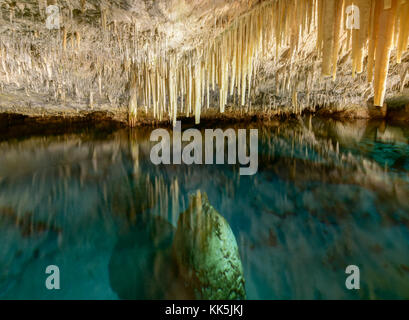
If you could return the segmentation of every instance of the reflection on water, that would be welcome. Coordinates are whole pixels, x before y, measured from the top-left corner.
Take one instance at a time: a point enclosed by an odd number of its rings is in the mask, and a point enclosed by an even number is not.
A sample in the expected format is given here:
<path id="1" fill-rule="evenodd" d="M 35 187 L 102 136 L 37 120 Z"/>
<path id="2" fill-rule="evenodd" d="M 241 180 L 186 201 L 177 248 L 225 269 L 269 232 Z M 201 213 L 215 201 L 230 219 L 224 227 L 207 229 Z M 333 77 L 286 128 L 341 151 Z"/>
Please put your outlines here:
<path id="1" fill-rule="evenodd" d="M 162 299 L 189 298 L 174 264 L 172 263 L 171 248 L 174 232 L 174 227 L 167 221 L 161 217 L 147 216 L 137 216 L 137 220 L 124 230 L 120 231 L 109 262 L 109 273 L 111 288 L 117 293 L 119 298 L 124 299 Z"/>
<path id="2" fill-rule="evenodd" d="M 247 299 L 334 299 L 409 298 L 409 160 L 409 128 L 381 122 L 359 122 L 347 123 L 307 118 L 299 120 L 250 126 L 259 129 L 259 170 L 255 176 L 239 176 L 239 166 L 221 165 L 177 165 L 155 166 L 150 162 L 149 155 L 152 144 L 149 140 L 151 129 L 121 130 L 102 136 L 81 133 L 62 136 L 35 137 L 0 142 L 0 298 L 57 299 L 63 298 L 92 299 L 196 298 L 207 292 L 205 280 L 218 279 L 225 298 L 242 298 L 239 287 L 245 285 Z M 244 281 L 222 281 L 209 271 L 207 259 L 218 252 L 209 253 L 208 248 L 195 245 L 194 263 L 179 264 L 201 237 L 213 239 L 207 227 L 197 228 L 197 236 L 187 232 L 179 242 L 175 236 L 182 212 L 189 210 L 189 196 L 198 190 L 207 194 L 208 202 L 226 223 L 226 237 L 216 241 L 221 251 L 229 247 L 227 257 L 216 268 L 233 259 L 244 275 Z M 361 268 L 361 291 L 350 291 L 345 288 L 345 268 L 352 263 Z M 45 267 L 52 264 L 59 266 L 61 275 L 61 290 L 51 292 L 45 288 Z"/>

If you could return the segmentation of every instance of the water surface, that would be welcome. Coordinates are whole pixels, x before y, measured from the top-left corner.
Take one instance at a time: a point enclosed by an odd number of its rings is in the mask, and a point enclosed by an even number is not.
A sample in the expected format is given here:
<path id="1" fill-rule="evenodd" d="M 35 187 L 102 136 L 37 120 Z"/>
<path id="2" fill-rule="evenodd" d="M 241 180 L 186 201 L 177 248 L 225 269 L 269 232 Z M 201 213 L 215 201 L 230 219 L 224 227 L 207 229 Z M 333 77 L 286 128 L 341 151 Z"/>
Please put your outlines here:
<path id="1" fill-rule="evenodd" d="M 0 141 L 0 299 L 117 299 L 125 296 L 139 298 L 184 298 L 183 293 L 175 286 L 169 286 L 173 279 L 163 279 L 163 271 L 170 263 L 161 252 L 171 244 L 179 214 L 187 208 L 190 194 L 200 190 L 207 193 L 210 203 L 230 224 L 237 241 L 244 271 L 247 299 L 350 299 L 409 298 L 409 130 L 407 126 L 377 122 L 343 122 L 307 118 L 301 120 L 245 125 L 259 130 L 259 170 L 255 176 L 239 176 L 239 166 L 225 165 L 153 165 L 150 160 L 150 128 L 116 130 L 105 132 L 89 130 L 63 135 L 31 136 Z M 352 264 L 361 267 L 361 290 L 352 291 L 345 289 L 345 268 Z M 45 289 L 45 268 L 49 265 L 58 265 L 61 273 L 61 289 L 57 291 Z M 124 293 L 125 284 L 133 283 L 131 292 Z"/>

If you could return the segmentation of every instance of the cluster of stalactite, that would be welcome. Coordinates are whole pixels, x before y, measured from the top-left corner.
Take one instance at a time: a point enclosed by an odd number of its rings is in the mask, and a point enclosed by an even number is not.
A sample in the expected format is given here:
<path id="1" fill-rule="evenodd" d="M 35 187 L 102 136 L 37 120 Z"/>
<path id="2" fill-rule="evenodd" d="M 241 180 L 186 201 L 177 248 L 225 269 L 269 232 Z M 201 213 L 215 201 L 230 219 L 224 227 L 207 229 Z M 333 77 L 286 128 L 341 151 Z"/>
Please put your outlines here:
<path id="1" fill-rule="evenodd" d="M 273 27 L 273 20 L 269 18 L 268 12 L 272 12 L 273 2 L 261 6 L 236 20 L 231 26 L 215 39 L 206 45 L 181 55 L 173 53 L 158 57 L 153 55 L 152 59 L 145 56 L 143 61 L 134 62 L 131 69 L 130 92 L 130 117 L 131 125 L 135 123 L 139 104 L 147 109 L 153 109 L 153 116 L 161 120 L 166 115 L 175 123 L 179 113 L 195 116 L 196 123 L 200 122 L 201 111 L 203 107 L 209 107 L 213 92 L 218 91 L 220 112 L 224 112 L 228 97 L 232 96 L 236 98 L 236 103 L 242 106 L 247 103 L 254 78 L 254 73 L 258 56 L 265 53 L 271 45 Z"/>
<path id="2" fill-rule="evenodd" d="M 141 109 L 161 120 L 170 119 L 173 123 L 179 115 L 194 115 L 198 124 L 203 109 L 216 105 L 222 113 L 229 104 L 246 111 L 256 99 L 258 84 L 262 82 L 260 66 L 273 65 L 273 105 L 291 105 L 297 113 L 307 106 L 324 105 L 349 100 L 351 93 L 342 86 L 331 85 L 339 81 L 366 80 L 365 97 L 374 95 L 374 104 L 381 107 L 384 103 L 390 58 L 393 48 L 397 63 L 408 63 L 404 55 L 408 48 L 409 26 L 409 0 L 270 0 L 266 1 L 249 1 L 249 10 L 243 15 L 215 28 L 207 24 L 196 42 L 186 40 L 183 48 L 168 46 L 166 36 L 155 27 L 150 30 L 138 30 L 137 20 L 115 21 L 108 6 L 102 5 L 87 11 L 90 1 L 71 2 L 61 2 L 61 30 L 49 30 L 44 26 L 45 6 L 56 1 L 41 1 L 31 10 L 32 18 L 24 19 L 24 3 L 0 4 L 0 19 L 13 28 L 0 34 L 0 91 L 5 86 L 25 88 L 27 95 L 31 92 L 42 93 L 59 104 L 73 97 L 74 102 L 86 103 L 91 107 L 95 104 L 109 102 L 111 106 L 128 105 L 130 125 L 135 125 Z M 357 13 L 350 8 L 359 8 L 359 28 L 347 29 L 348 20 L 355 26 L 357 20 L 347 18 Z M 340 65 L 344 68 L 346 60 L 350 68 L 347 79 Z M 14 33 L 14 28 L 18 34 L 18 42 Z M 402 76 L 404 86 L 406 74 Z M 88 19 L 93 23 L 84 23 Z"/>
<path id="3" fill-rule="evenodd" d="M 409 1 L 405 0 L 346 0 L 328 1 L 320 0 L 318 4 L 318 36 L 317 47 L 322 55 L 322 74 L 325 76 L 332 75 L 335 79 L 339 48 L 341 43 L 340 36 L 343 29 L 343 21 L 347 14 L 354 14 L 357 21 L 350 20 L 352 29 L 347 30 L 348 34 L 346 39 L 348 47 L 352 45 L 352 74 L 362 73 L 364 69 L 365 52 L 367 52 L 367 78 L 369 82 L 373 81 L 374 95 L 374 104 L 381 107 L 384 102 L 387 77 L 391 52 L 393 48 L 397 48 L 397 63 L 401 62 L 402 53 L 407 50 L 409 31 Z M 360 10 L 352 11 L 353 5 Z"/>
<path id="4" fill-rule="evenodd" d="M 196 123 L 200 123 L 201 109 L 208 107 L 213 97 L 218 96 L 219 112 L 224 112 L 229 97 L 233 97 L 236 106 L 248 106 L 254 87 L 255 75 L 259 61 L 268 56 L 278 62 L 284 55 L 287 66 L 295 63 L 298 54 L 302 51 L 303 39 L 311 33 L 316 33 L 316 48 L 314 58 L 321 60 L 321 77 L 336 79 L 339 56 L 344 52 L 350 52 L 352 63 L 352 77 L 363 72 L 366 63 L 367 81 L 373 83 L 374 101 L 375 106 L 382 106 L 384 102 L 391 49 L 396 48 L 397 63 L 401 62 L 402 54 L 407 50 L 409 33 L 409 0 L 276 0 L 262 2 L 251 11 L 235 20 L 215 39 L 188 53 L 178 54 L 174 52 L 159 56 L 154 54 L 139 61 L 135 60 L 131 68 L 130 97 L 129 109 L 131 126 L 136 123 L 138 106 L 153 110 L 154 118 L 163 119 L 165 114 L 175 123 L 178 114 L 195 115 Z M 298 83 L 291 83 L 294 77 L 286 74 L 286 68 L 282 68 L 282 74 L 277 74 L 275 87 L 290 92 L 292 104 L 297 108 L 297 91 Z M 311 86 L 308 82 L 317 80 L 315 68 L 303 68 L 305 87 Z"/>
<path id="5" fill-rule="evenodd" d="M 80 105 L 85 104 L 92 108 L 95 103 L 108 101 L 113 106 L 118 106 L 127 94 L 126 85 L 128 78 L 131 52 L 138 52 L 142 43 L 149 46 L 149 38 L 153 38 L 150 34 L 144 35 L 138 31 L 134 22 L 120 23 L 115 20 L 109 19 L 107 7 L 100 6 L 100 15 L 94 23 L 96 28 L 90 28 L 87 24 L 75 22 L 72 17 L 74 8 L 70 6 L 70 2 L 61 4 L 61 30 L 48 30 L 45 26 L 45 6 L 56 2 L 39 1 L 38 6 L 31 7 L 32 20 L 23 20 L 23 11 L 17 11 L 19 20 L 10 18 L 4 13 L 8 10 L 12 12 L 13 7 L 0 4 L 0 19 L 7 17 L 7 23 L 13 28 L 18 30 L 18 36 L 14 35 L 15 31 L 11 30 L 0 33 L 0 80 L 0 90 L 7 86 L 14 88 L 25 88 L 27 95 L 34 93 L 47 94 L 48 100 L 60 104 L 66 102 L 71 98 Z M 81 1 L 81 12 L 85 12 L 86 1 Z M 34 20 L 42 16 L 43 21 Z M 20 23 L 25 24 L 24 28 L 20 28 Z"/>

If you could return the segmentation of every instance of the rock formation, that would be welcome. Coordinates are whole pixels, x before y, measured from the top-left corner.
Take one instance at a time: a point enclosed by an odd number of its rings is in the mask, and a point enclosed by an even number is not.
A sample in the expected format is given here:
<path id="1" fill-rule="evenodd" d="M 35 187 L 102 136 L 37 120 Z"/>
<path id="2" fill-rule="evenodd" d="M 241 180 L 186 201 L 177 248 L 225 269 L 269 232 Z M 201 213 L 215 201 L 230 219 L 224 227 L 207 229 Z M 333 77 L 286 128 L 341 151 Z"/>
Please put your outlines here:
<path id="1" fill-rule="evenodd" d="M 210 205 L 206 194 L 201 194 L 199 190 L 196 195 L 191 197 L 191 201 L 189 207 L 179 218 L 172 251 L 181 275 L 194 293 L 195 298 L 200 299 L 214 299 L 218 300 L 233 299 L 245 299 L 246 295 L 245 290 L 245 282 L 241 262 L 235 237 L 227 221 Z"/>
<path id="2" fill-rule="evenodd" d="M 236 241 L 228 222 L 209 204 L 206 194 L 202 195 L 198 190 L 197 195 L 192 197 L 189 208 L 179 216 L 178 225 L 176 231 L 172 225 L 162 218 L 148 215 L 138 215 L 130 228 L 122 231 L 112 254 L 109 265 L 110 282 L 113 289 L 121 299 L 202 299 L 233 300 L 246 298 L 244 275 Z"/>
<path id="3" fill-rule="evenodd" d="M 212 107 L 223 113 L 230 106 L 248 113 L 252 106 L 297 113 L 307 108 L 361 105 L 366 109 L 366 101 L 372 97 L 374 106 L 383 106 L 386 98 L 401 95 L 408 97 L 408 74 L 409 0 L 219 0 L 215 1 L 195 0 L 129 0 L 101 1 L 91 0 L 27 1 L 3 0 L 0 7 L 0 111 L 33 115 L 71 115 L 82 111 L 103 110 L 115 113 L 117 118 L 134 126 L 144 116 L 153 119 L 174 121 L 183 115 L 194 116 L 198 124 L 202 114 Z M 47 6 L 52 4 L 59 6 L 60 28 L 47 29 Z"/>

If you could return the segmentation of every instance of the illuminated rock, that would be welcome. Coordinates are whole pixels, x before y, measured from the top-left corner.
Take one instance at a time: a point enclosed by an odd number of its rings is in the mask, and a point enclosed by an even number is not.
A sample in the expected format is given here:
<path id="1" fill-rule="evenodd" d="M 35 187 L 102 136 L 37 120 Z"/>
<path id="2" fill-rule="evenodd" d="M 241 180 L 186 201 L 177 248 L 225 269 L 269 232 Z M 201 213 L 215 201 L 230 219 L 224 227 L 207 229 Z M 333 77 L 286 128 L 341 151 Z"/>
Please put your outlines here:
<path id="1" fill-rule="evenodd" d="M 386 99 L 406 85 L 405 77 L 400 80 L 394 76 L 407 68 L 409 28 L 409 0 L 322 0 L 208 1 L 140 0 L 126 1 L 126 6 L 114 1 L 78 0 L 58 2 L 62 24 L 60 30 L 48 30 L 44 23 L 45 9 L 43 1 L 26 3 L 4 0 L 0 7 L 0 89 L 8 94 L 17 93 L 12 102 L 24 107 L 22 113 L 29 114 L 41 109 L 30 107 L 47 105 L 47 111 L 52 109 L 54 114 L 89 108 L 115 110 L 123 121 L 134 127 L 144 115 L 154 120 L 175 122 L 183 115 L 194 117 L 197 125 L 207 108 L 216 108 L 223 114 L 230 105 L 240 112 L 248 113 L 255 101 L 256 89 L 269 79 L 269 92 L 275 96 L 268 104 L 283 106 L 294 105 L 293 114 L 317 106 L 331 107 L 334 101 L 342 105 L 363 103 L 373 95 L 375 107 L 381 107 Z M 9 111 L 11 102 L 0 101 L 0 111 Z M 21 41 L 14 41 L 17 36 Z"/>
<path id="2" fill-rule="evenodd" d="M 181 276 L 194 292 L 195 298 L 200 299 L 246 299 L 245 283 L 242 266 L 235 237 L 227 221 L 210 205 L 206 194 L 201 194 L 199 190 L 196 195 L 191 197 L 191 201 L 188 209 L 180 215 L 176 232 L 173 244 L 173 255 L 176 261 Z"/>

